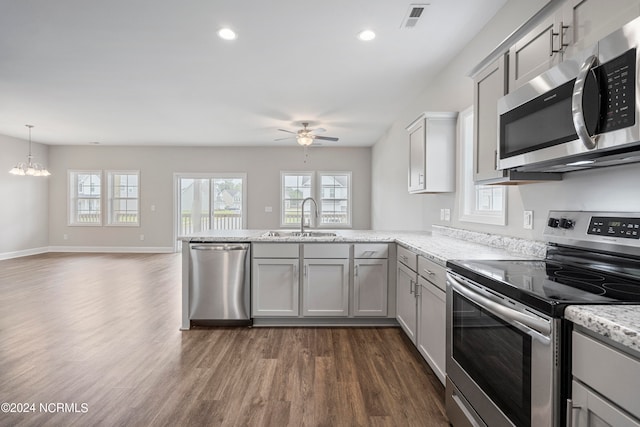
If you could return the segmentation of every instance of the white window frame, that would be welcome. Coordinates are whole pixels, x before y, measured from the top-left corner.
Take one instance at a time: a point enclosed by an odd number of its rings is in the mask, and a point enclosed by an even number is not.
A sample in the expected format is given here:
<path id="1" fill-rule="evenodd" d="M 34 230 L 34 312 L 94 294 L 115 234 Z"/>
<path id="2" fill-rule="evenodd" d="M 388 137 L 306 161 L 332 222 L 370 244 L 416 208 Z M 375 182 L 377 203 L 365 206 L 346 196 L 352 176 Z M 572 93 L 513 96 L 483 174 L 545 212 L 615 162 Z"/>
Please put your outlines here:
<path id="1" fill-rule="evenodd" d="M 238 172 L 224 173 L 219 172 L 211 173 L 177 173 L 173 173 L 174 179 L 174 232 L 175 250 L 180 252 L 182 245 L 178 237 L 180 237 L 180 224 L 181 218 L 180 214 L 181 200 L 181 196 L 180 179 L 218 179 L 223 178 L 242 179 L 242 227 L 246 230 L 248 221 L 247 198 L 248 186 L 247 173 Z"/>
<path id="2" fill-rule="evenodd" d="M 107 182 L 107 216 L 107 226 L 126 227 L 140 227 L 140 222 L 141 208 L 140 210 L 141 179 L 139 170 L 106 170 Z M 133 198 L 134 197 L 114 197 L 113 192 L 113 180 L 116 175 L 136 175 L 138 179 L 138 186 L 137 197 Z M 121 200 L 121 199 L 130 200 L 137 200 L 138 208 L 136 212 L 136 222 L 116 222 L 114 219 L 114 202 L 116 199 Z"/>
<path id="3" fill-rule="evenodd" d="M 315 200 L 317 200 L 319 213 L 318 226 L 320 228 L 352 228 L 352 171 L 319 171 L 317 174 L 316 196 Z M 344 175 L 348 177 L 347 192 L 348 192 L 347 199 L 347 223 L 322 223 L 322 218 L 324 214 L 323 210 L 322 195 L 322 176 L 336 176 L 338 175 Z"/>
<path id="4" fill-rule="evenodd" d="M 461 111 L 458 117 L 459 160 L 459 180 L 460 184 L 459 199 L 460 213 L 459 220 L 463 222 L 470 222 L 502 226 L 506 225 L 507 197 L 507 189 L 505 186 L 485 185 L 476 185 L 473 180 L 474 166 L 473 152 L 474 116 L 473 106 Z M 477 201 L 481 191 L 486 188 L 490 188 L 495 191 L 501 191 L 502 204 L 499 210 L 495 211 L 477 210 Z"/>
<path id="5" fill-rule="evenodd" d="M 305 226 L 309 226 L 315 228 L 333 229 L 340 228 L 352 228 L 352 207 L 353 203 L 352 186 L 352 171 L 280 171 L 280 228 L 300 228 L 300 222 L 291 223 L 287 223 L 284 218 L 285 208 L 285 177 L 291 175 L 306 176 L 310 177 L 311 196 L 318 203 L 318 219 L 311 215 L 309 224 L 305 223 Z M 347 207 L 348 222 L 344 224 L 328 223 L 322 223 L 322 176 L 334 176 L 336 175 L 348 175 L 348 188 Z M 314 209 L 310 206 L 314 203 L 308 203 L 305 207 L 309 206 L 309 209 Z"/>
<path id="6" fill-rule="evenodd" d="M 102 170 L 67 170 L 67 192 L 68 190 L 67 199 L 68 220 L 67 222 L 69 226 L 90 227 L 99 227 L 103 225 L 104 209 L 103 197 L 104 193 L 104 175 Z M 100 195 L 97 197 L 78 197 L 78 187 L 77 176 L 81 174 L 91 174 L 100 176 Z M 98 200 L 99 204 L 99 208 L 98 212 L 99 218 L 99 222 L 84 222 L 78 221 L 77 204 L 78 199 Z"/>
<path id="7" fill-rule="evenodd" d="M 290 175 L 305 176 L 309 176 L 311 183 L 311 197 L 315 197 L 314 187 L 315 189 L 315 173 L 312 171 L 281 171 L 280 174 L 280 228 L 299 228 L 301 223 L 287 223 L 284 218 L 285 212 L 285 177 Z M 315 220 L 312 215 L 310 218 L 310 225 L 315 227 Z M 303 218 L 305 213 L 302 213 Z"/>

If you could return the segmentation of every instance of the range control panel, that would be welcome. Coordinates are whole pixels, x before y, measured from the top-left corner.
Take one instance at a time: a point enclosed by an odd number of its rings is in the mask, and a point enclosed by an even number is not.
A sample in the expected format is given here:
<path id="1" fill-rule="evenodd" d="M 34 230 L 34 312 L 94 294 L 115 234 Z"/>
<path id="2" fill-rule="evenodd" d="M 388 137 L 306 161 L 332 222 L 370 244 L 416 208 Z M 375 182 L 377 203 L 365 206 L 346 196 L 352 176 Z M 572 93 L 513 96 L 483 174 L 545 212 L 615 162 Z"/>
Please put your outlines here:
<path id="1" fill-rule="evenodd" d="M 587 234 L 623 238 L 636 239 L 640 239 L 640 218 L 622 217 L 593 216 L 590 221 Z"/>
<path id="2" fill-rule="evenodd" d="M 550 211 L 544 233 L 545 240 L 549 243 L 577 247 L 587 247 L 610 252 L 632 254 L 640 258 L 640 212 L 590 211 Z"/>

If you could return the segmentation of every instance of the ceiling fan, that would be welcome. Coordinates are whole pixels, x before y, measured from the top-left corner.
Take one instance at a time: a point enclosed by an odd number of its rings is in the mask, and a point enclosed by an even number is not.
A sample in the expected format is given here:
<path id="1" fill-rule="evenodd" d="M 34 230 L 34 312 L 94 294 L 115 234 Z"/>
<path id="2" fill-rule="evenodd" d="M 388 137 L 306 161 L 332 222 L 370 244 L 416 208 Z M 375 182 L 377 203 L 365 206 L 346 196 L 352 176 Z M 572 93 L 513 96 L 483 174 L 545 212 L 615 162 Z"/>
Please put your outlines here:
<path id="1" fill-rule="evenodd" d="M 312 144 L 316 140 L 323 140 L 335 142 L 339 140 L 339 138 L 335 137 L 320 136 L 316 133 L 321 133 L 327 131 L 322 128 L 310 129 L 308 128 L 309 122 L 304 122 L 300 124 L 304 127 L 296 132 L 283 129 L 277 129 L 280 131 L 292 134 L 294 135 L 282 138 L 274 139 L 277 141 L 295 138 L 299 144 L 306 147 Z"/>

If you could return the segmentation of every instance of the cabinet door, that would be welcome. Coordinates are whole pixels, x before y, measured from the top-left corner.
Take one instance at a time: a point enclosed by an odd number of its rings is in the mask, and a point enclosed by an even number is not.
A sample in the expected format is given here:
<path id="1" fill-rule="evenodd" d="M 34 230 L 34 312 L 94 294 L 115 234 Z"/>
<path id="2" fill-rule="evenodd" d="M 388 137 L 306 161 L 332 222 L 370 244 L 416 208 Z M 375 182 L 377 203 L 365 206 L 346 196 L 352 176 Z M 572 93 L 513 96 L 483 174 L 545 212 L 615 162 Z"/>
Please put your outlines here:
<path id="1" fill-rule="evenodd" d="M 563 17 L 563 24 L 568 27 L 566 39 L 569 44 L 563 56 L 564 60 L 569 59 L 582 50 L 594 44 L 604 37 L 640 15 L 640 0 L 568 0 L 564 6 Z"/>
<path id="2" fill-rule="evenodd" d="M 415 296 L 415 288 L 417 280 L 416 273 L 409 269 L 401 263 L 398 263 L 397 270 L 397 275 L 396 316 L 398 322 L 413 343 L 416 344 L 417 314 L 417 300 Z"/>
<path id="3" fill-rule="evenodd" d="M 299 294 L 298 259 L 254 259 L 252 265 L 252 313 L 254 317 L 285 316 L 299 316 Z"/>
<path id="4" fill-rule="evenodd" d="M 409 192 L 418 192 L 424 190 L 425 186 L 425 119 L 422 117 L 407 128 L 409 135 L 409 160 L 408 183 L 408 188 Z"/>
<path id="5" fill-rule="evenodd" d="M 305 259 L 303 263 L 303 316 L 348 316 L 348 309 L 349 259 Z"/>
<path id="6" fill-rule="evenodd" d="M 512 46 L 509 51 L 509 91 L 513 91 L 558 63 L 562 61 L 562 55 L 560 51 L 561 37 L 558 29 L 562 21 L 561 12 L 554 14 L 545 20 Z M 566 32 L 566 27 L 563 30 L 563 39 Z"/>
<path id="7" fill-rule="evenodd" d="M 354 259 L 353 316 L 387 316 L 387 292 L 388 288 L 387 275 L 387 259 Z"/>
<path id="8" fill-rule="evenodd" d="M 451 192 L 455 191 L 455 150 L 457 113 L 452 114 L 442 113 L 427 113 L 425 133 L 425 167 L 424 190 L 427 192 Z M 429 117 L 431 115 L 436 117 Z"/>
<path id="9" fill-rule="evenodd" d="M 474 85 L 474 182 L 478 182 L 503 177 L 503 171 L 496 170 L 497 164 L 498 122 L 497 101 L 507 93 L 507 80 L 505 62 L 505 57 L 503 56 L 496 61 L 475 77 Z"/>
<path id="10" fill-rule="evenodd" d="M 640 422 L 633 418 L 611 403 L 578 382 L 574 380 L 572 383 L 572 396 L 573 404 L 572 415 L 573 421 L 570 427 L 640 427 Z"/>
<path id="11" fill-rule="evenodd" d="M 445 383 L 446 318 L 445 308 L 446 295 L 444 291 L 432 283 L 422 278 L 419 278 L 418 314 L 419 318 L 417 346 L 420 352 L 444 386 Z"/>

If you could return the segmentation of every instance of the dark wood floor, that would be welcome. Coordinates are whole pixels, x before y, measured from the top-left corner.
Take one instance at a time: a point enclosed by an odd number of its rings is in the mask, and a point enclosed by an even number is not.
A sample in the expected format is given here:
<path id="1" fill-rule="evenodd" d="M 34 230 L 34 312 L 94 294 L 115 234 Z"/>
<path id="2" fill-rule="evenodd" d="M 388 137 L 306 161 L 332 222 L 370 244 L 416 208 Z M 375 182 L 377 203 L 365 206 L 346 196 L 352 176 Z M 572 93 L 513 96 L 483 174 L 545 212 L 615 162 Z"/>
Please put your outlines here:
<path id="1" fill-rule="evenodd" d="M 180 332 L 180 256 L 176 254 L 149 255 L 113 254 L 48 254 L 0 262 L 0 401 L 16 404 L 10 409 L 32 411 L 28 413 L 0 412 L 0 426 L 54 425 L 59 426 L 156 426 L 218 425 L 295 426 L 448 426 L 443 407 L 444 389 L 399 328 L 211 328 Z"/>

